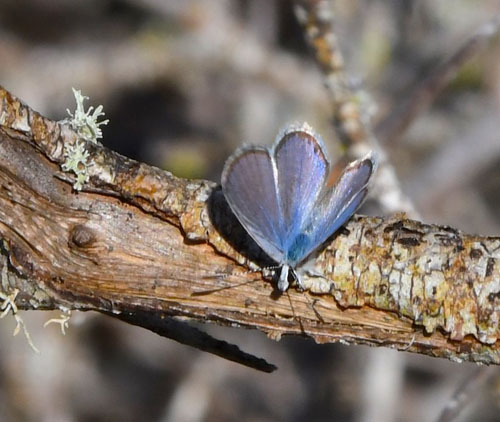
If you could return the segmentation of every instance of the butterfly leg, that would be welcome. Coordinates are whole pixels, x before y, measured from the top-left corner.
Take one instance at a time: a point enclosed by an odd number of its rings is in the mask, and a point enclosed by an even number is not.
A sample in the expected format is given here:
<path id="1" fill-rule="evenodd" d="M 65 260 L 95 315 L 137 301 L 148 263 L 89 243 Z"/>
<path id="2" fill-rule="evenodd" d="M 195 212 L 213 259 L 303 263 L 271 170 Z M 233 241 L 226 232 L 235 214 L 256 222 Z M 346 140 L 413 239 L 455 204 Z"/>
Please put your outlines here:
<path id="1" fill-rule="evenodd" d="M 284 264 L 281 268 L 280 276 L 277 287 L 281 292 L 285 292 L 288 289 L 289 285 L 288 278 L 289 270 L 289 266 Z"/>
<path id="2" fill-rule="evenodd" d="M 294 279 L 295 277 L 295 282 L 299 289 L 302 291 L 306 290 L 306 289 L 299 274 L 295 271 L 293 271 Z"/>

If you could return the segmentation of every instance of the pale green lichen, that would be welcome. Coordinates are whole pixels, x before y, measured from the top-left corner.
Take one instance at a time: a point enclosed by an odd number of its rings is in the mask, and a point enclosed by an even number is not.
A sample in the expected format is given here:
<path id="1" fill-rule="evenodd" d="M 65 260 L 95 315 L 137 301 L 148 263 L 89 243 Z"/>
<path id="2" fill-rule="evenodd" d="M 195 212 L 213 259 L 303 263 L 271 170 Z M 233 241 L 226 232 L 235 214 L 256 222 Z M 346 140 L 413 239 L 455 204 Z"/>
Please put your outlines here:
<path id="1" fill-rule="evenodd" d="M 66 330 L 69 326 L 69 322 L 71 317 L 71 310 L 66 310 L 61 314 L 59 318 L 53 318 L 45 322 L 43 326 L 45 329 L 48 325 L 53 324 L 59 324 L 61 329 L 62 334 L 64 335 L 66 334 Z"/>
<path id="2" fill-rule="evenodd" d="M 102 138 L 102 131 L 100 126 L 108 124 L 109 120 L 105 120 L 98 122 L 98 119 L 105 115 L 102 104 L 95 108 L 92 105 L 86 112 L 84 106 L 84 101 L 89 99 L 89 97 L 82 95 L 81 91 L 74 88 L 72 88 L 77 105 L 75 112 L 72 114 L 68 108 L 67 111 L 71 119 L 67 119 L 73 129 L 77 132 L 79 138 L 94 143 L 98 143 L 98 139 Z"/>
<path id="3" fill-rule="evenodd" d="M 65 161 L 61 166 L 63 171 L 72 171 L 75 173 L 76 177 L 73 187 L 77 191 L 82 189 L 84 184 L 89 181 L 89 177 L 87 170 L 89 164 L 88 161 L 89 154 L 87 150 L 86 151 L 84 142 L 77 140 L 75 144 L 71 145 L 69 144 L 65 145 L 64 151 Z"/>
<path id="4" fill-rule="evenodd" d="M 106 120 L 100 121 L 97 120 L 106 114 L 102 111 L 104 106 L 100 105 L 95 109 L 91 106 L 86 112 L 84 106 L 84 101 L 89 99 L 89 97 L 82 95 L 81 91 L 72 88 L 76 103 L 76 109 L 73 114 L 68 108 L 67 112 L 71 118 L 64 121 L 69 124 L 78 136 L 78 140 L 73 144 L 66 144 L 64 148 L 64 154 L 65 160 L 61 167 L 63 171 L 71 171 L 75 173 L 76 177 L 73 188 L 78 191 L 82 189 L 84 185 L 90 179 L 87 171 L 89 166 L 89 154 L 85 147 L 85 141 L 91 142 L 97 145 L 98 139 L 102 138 L 102 131 L 100 126 L 105 125 L 110 121 Z"/>
<path id="5" fill-rule="evenodd" d="M 13 333 L 15 337 L 22 329 L 29 345 L 35 353 L 40 353 L 34 344 L 24 321 L 18 313 L 18 308 L 15 301 L 20 290 L 16 288 L 8 293 L 6 292 L 0 291 L 0 300 L 2 301 L 0 304 L 0 319 L 5 318 L 8 314 L 12 314 L 16 322 L 16 326 Z M 9 285 L 7 264 L 4 263 L 1 272 L 1 284 L 3 290 L 3 286 Z"/>

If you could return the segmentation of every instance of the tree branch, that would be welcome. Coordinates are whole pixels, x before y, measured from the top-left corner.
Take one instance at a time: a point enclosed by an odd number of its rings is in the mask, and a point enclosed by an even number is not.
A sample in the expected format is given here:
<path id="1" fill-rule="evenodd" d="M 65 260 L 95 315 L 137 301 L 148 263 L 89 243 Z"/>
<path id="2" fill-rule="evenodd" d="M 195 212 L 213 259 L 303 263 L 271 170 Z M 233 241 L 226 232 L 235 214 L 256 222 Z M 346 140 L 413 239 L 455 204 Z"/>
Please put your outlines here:
<path id="1" fill-rule="evenodd" d="M 45 118 L 23 104 L 4 89 L 0 89 L 0 232 L 3 241 L 3 257 L 8 259 L 8 276 L 2 280 L 1 292 L 7 293 L 19 288 L 16 304 L 22 309 L 78 309 L 104 312 L 163 333 L 169 328 L 155 328 L 163 317 L 259 329 L 275 340 L 285 334 L 306 335 L 318 341 L 379 345 L 451 359 L 500 364 L 498 315 L 500 310 L 500 239 L 466 235 L 451 228 L 425 224 L 410 220 L 401 215 L 387 219 L 356 216 L 313 261 L 314 270 L 323 277 L 304 277 L 310 291 L 302 292 L 292 289 L 285 295 L 276 297 L 271 281 L 246 269 L 269 263 L 231 213 L 218 186 L 212 182 L 179 179 L 167 172 L 123 157 L 100 145 L 84 143 L 89 155 L 89 181 L 81 192 L 72 191 L 73 174 L 61 172 L 65 145 L 77 142 L 77 136 L 68 126 Z"/>

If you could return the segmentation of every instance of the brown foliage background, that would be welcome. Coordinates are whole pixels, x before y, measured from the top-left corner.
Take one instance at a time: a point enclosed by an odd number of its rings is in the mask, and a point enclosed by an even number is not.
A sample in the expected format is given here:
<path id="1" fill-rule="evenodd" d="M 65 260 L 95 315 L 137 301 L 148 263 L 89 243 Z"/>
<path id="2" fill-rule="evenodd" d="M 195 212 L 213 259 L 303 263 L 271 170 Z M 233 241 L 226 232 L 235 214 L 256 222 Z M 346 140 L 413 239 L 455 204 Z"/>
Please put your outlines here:
<path id="1" fill-rule="evenodd" d="M 224 159 L 242 142 L 270 143 L 281 126 L 292 120 L 307 120 L 325 137 L 332 157 L 339 153 L 329 121 L 330 107 L 320 74 L 307 48 L 289 2 L 276 0 L 218 1 L 111 0 L 78 2 L 58 0 L 7 0 L 0 3 L 0 83 L 32 107 L 55 119 L 65 118 L 65 108 L 74 108 L 71 86 L 82 89 L 94 104 L 103 104 L 111 124 L 104 128 L 104 145 L 131 157 L 165 168 L 180 176 L 219 180 Z M 121 420 L 348 420 L 435 420 L 459 383 L 477 374 L 476 365 L 455 363 L 382 349 L 337 345 L 317 345 L 305 339 L 293 338 L 273 342 L 260 333 L 206 326 L 200 327 L 280 366 L 275 374 L 261 374 L 158 337 L 148 332 L 96 314 L 73 314 L 69 334 L 63 337 L 54 325 L 42 330 L 43 322 L 57 314 L 31 313 L 23 315 L 41 355 L 32 353 L 22 336 L 10 338 L 15 323 L 9 317 L 0 322 L 0 420 Z M 396 167 L 405 190 L 426 221 L 452 225 L 465 231 L 498 236 L 500 203 L 500 58 L 498 40 L 470 59 L 429 110 L 425 111 L 404 135 L 381 140 Z M 453 0 L 397 2 L 347 0 L 335 2 L 337 33 L 355 83 L 361 81 L 379 107 L 376 119 L 380 122 L 410 94 L 413 88 L 498 9 L 498 1 L 457 2 Z M 476 389 L 460 420 L 496 420 L 500 406 L 498 377 Z M 376 201 L 369 201 L 363 212 L 377 214 Z"/>

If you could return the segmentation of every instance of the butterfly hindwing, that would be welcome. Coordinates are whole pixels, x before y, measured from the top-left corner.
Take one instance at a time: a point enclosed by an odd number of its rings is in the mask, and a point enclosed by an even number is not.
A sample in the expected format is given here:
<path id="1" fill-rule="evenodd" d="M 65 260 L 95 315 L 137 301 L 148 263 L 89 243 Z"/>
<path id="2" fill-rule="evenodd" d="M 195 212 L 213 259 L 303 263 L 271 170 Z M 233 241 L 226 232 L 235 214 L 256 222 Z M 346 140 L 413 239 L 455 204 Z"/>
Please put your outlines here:
<path id="1" fill-rule="evenodd" d="M 362 203 L 367 193 L 369 180 L 375 168 L 375 162 L 371 155 L 353 162 L 346 167 L 333 187 L 323 193 L 310 215 L 309 219 L 304 228 L 304 232 L 310 236 L 310 243 L 304 257 L 306 257 L 324 242 L 350 218 Z"/>

